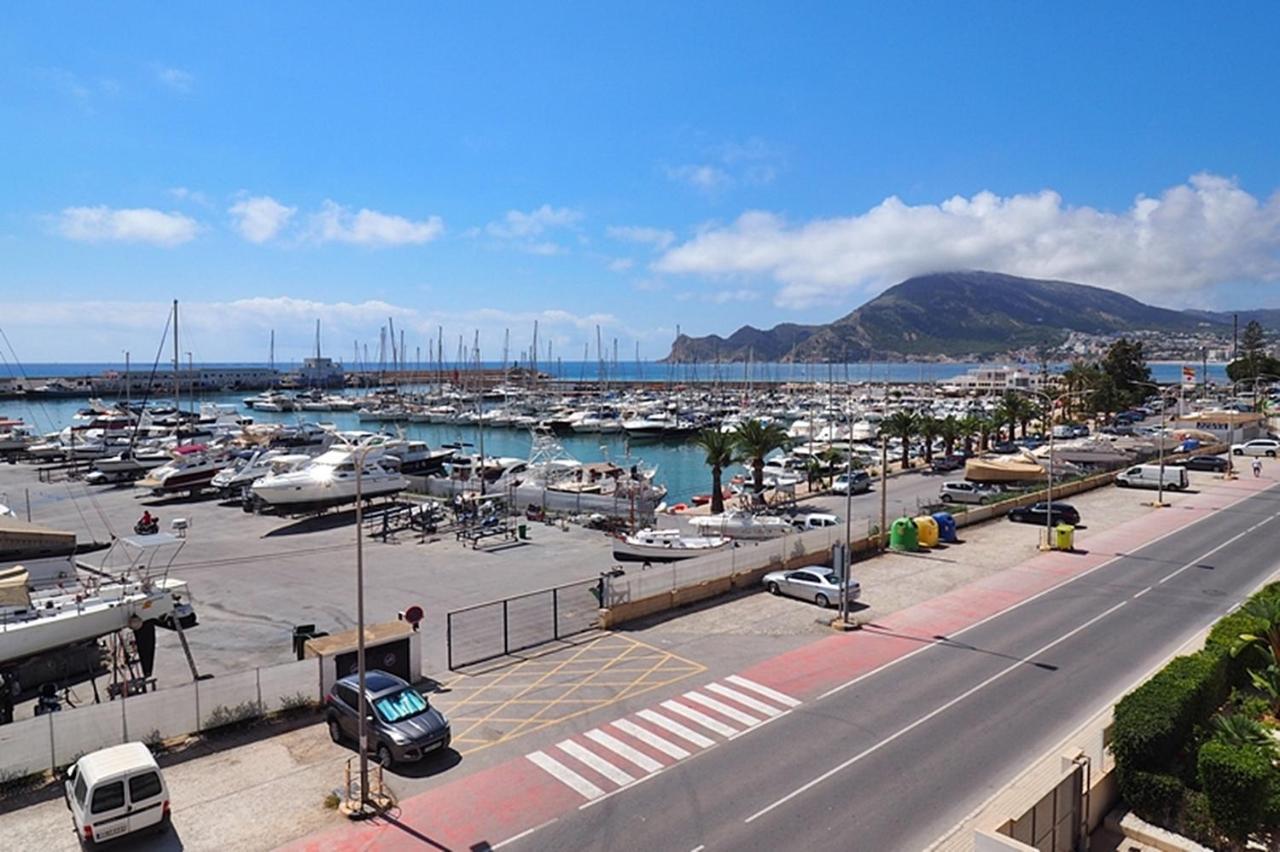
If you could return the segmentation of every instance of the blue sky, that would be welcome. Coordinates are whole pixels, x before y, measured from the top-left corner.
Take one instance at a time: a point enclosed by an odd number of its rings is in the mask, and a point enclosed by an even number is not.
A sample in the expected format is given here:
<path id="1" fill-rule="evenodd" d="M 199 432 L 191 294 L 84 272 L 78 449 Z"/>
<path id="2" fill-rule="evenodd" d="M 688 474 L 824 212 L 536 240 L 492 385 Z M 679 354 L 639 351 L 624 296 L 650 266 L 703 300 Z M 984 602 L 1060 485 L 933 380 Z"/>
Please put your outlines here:
<path id="1" fill-rule="evenodd" d="M 306 354 L 317 317 L 330 353 L 349 359 L 354 339 L 374 343 L 388 315 L 424 350 L 442 325 L 447 356 L 479 329 L 483 356 L 498 359 L 507 327 L 513 355 L 528 346 L 535 318 L 557 357 L 578 358 L 597 327 L 624 355 L 663 356 L 678 324 L 689 333 L 730 332 L 742 324 L 830 321 L 909 274 L 954 267 L 982 268 L 1103 284 L 1161 304 L 1215 307 L 1280 306 L 1280 115 L 1277 5 L 992 3 L 470 4 L 452 10 L 426 4 L 31 4 L 0 11 L 0 323 L 23 360 L 104 360 L 155 348 L 170 298 L 188 304 L 189 346 L 203 360 L 263 359 L 272 327 L 282 359 Z"/>

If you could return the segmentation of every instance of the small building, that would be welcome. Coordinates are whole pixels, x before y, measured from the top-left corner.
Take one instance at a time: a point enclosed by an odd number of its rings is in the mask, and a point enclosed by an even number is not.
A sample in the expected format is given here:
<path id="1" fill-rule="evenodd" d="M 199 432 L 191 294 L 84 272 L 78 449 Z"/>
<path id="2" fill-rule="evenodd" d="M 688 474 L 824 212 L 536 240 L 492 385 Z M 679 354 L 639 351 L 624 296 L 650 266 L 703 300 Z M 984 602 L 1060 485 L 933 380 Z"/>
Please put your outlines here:
<path id="1" fill-rule="evenodd" d="M 955 395 L 965 394 L 988 395 L 998 395 L 1010 391 L 1040 391 L 1047 383 L 1047 379 L 1051 379 L 1038 371 L 1034 372 L 1020 367 L 997 366 L 975 368 L 943 385 L 940 389 L 944 394 Z"/>
<path id="2" fill-rule="evenodd" d="M 304 358 L 302 365 L 295 375 L 287 378 L 293 379 L 289 383 L 300 387 L 319 388 L 339 388 L 345 386 L 346 374 L 342 366 L 327 357 L 314 356 Z"/>
<path id="3" fill-rule="evenodd" d="M 1263 413 L 1226 410 L 1204 410 L 1176 418 L 1172 424 L 1174 429 L 1195 430 L 1209 434 L 1223 443 L 1230 444 L 1243 442 L 1266 435 L 1267 429 L 1266 417 Z"/>

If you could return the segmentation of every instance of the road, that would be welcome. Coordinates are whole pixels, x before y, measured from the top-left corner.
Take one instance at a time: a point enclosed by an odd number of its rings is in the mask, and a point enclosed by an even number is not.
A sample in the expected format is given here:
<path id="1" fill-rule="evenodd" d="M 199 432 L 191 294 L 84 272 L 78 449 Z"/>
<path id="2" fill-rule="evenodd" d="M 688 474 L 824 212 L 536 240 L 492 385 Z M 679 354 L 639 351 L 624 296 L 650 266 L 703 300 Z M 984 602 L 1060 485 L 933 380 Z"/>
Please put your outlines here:
<path id="1" fill-rule="evenodd" d="M 1274 541 L 1280 508 L 1280 492 L 1271 488 L 1128 554 L 950 638 L 921 636 L 921 650 L 750 731 L 612 795 L 589 802 L 514 843 L 510 848 L 603 849 L 731 849 L 746 848 L 911 850 L 927 846 L 1021 770 L 1029 760 L 1056 744 L 1176 647 L 1221 615 L 1278 567 Z"/>

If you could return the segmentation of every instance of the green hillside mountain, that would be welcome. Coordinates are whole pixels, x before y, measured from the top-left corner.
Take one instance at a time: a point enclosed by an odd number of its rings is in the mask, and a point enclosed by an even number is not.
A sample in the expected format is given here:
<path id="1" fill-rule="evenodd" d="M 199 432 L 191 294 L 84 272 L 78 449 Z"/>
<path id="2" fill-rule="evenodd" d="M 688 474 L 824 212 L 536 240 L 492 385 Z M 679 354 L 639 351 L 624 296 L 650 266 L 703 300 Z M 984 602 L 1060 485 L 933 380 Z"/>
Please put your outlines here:
<path id="1" fill-rule="evenodd" d="M 1143 330 L 1187 332 L 1223 329 L 1223 315 L 1177 311 L 1148 305 L 1109 289 L 1063 281 L 1039 280 L 983 271 L 958 271 L 917 276 L 893 286 L 848 315 L 824 326 L 784 324 L 766 331 L 747 326 L 724 339 L 716 335 L 696 338 L 680 335 L 666 361 L 740 361 L 749 358 L 759 361 L 856 361 L 891 358 L 990 357 L 1025 348 L 1061 344 L 1071 331 L 1098 334 Z"/>

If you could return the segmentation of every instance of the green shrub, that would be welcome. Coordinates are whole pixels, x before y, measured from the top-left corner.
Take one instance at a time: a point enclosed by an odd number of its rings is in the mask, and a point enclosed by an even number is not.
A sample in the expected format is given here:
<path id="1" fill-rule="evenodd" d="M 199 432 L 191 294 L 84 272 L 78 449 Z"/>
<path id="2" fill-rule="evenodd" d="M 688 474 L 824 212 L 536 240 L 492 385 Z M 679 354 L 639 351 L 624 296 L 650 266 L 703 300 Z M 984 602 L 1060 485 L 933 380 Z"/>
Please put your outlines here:
<path id="1" fill-rule="evenodd" d="M 1122 797 L 1132 811 L 1145 820 L 1160 824 L 1169 824 L 1172 816 L 1177 813 L 1187 791 L 1182 781 L 1176 775 L 1117 767 L 1119 789 Z"/>
<path id="2" fill-rule="evenodd" d="M 1218 653 L 1202 651 L 1195 654 L 1176 658 L 1149 680 L 1124 697 L 1116 707 L 1111 749 L 1121 770 L 1157 772 L 1173 767 L 1188 745 L 1196 726 L 1206 722 L 1226 698 L 1226 659 Z"/>
<path id="3" fill-rule="evenodd" d="M 1210 740 L 1200 750 L 1198 761 L 1199 777 L 1213 822 L 1225 835 L 1243 844 L 1250 834 L 1263 830 L 1269 815 L 1267 811 L 1275 788 L 1276 771 L 1266 754 L 1259 747 L 1231 745 L 1219 740 Z"/>
<path id="4" fill-rule="evenodd" d="M 1256 633 L 1262 630 L 1265 626 L 1260 620 L 1246 612 L 1243 607 L 1217 621 L 1207 637 L 1205 648 L 1228 657 L 1228 681 L 1235 686 L 1248 686 L 1247 668 L 1260 664 L 1263 658 L 1257 650 L 1239 648 L 1241 635 Z M 1280 597 L 1280 583 L 1272 583 L 1257 592 L 1249 600 Z M 1233 655 L 1232 650 L 1239 650 L 1238 654 Z"/>
<path id="5" fill-rule="evenodd" d="M 1201 792 L 1188 790 L 1184 795 L 1181 807 L 1181 818 L 1178 826 L 1180 834 L 1209 848 L 1218 848 L 1221 844 L 1220 833 L 1213 821 L 1209 808 L 1207 796 Z"/>

